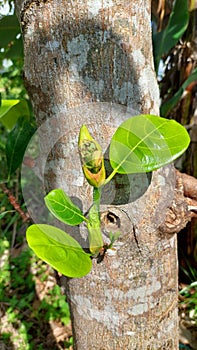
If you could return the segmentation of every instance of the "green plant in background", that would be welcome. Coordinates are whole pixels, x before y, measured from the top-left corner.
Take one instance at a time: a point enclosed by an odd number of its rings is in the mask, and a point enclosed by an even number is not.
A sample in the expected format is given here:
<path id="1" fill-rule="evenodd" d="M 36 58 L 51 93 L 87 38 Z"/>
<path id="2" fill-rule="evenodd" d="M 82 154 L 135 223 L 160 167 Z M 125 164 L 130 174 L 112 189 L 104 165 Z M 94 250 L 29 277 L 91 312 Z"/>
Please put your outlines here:
<path id="1" fill-rule="evenodd" d="M 23 45 L 20 27 L 16 14 L 12 14 L 12 15 L 8 14 L 10 15 L 4 16 L 2 17 L 0 21 L 0 47 L 5 49 L 1 50 L 0 57 L 0 59 L 10 59 L 12 60 L 17 59 L 21 59 L 23 56 Z"/>
<path id="2" fill-rule="evenodd" d="M 19 255 L 15 257 L 9 255 L 10 244 L 8 239 L 4 238 L 0 247 L 1 264 L 0 285 L 1 324 L 0 344 L 3 339 L 4 344 L 9 347 L 10 343 L 16 344 L 17 349 L 24 350 L 30 349 L 46 348 L 45 342 L 45 338 L 49 331 L 50 327 L 50 322 L 55 322 L 57 324 L 68 325 L 70 322 L 70 317 L 69 308 L 64 295 L 62 295 L 61 288 L 55 284 L 55 277 L 50 290 L 45 290 L 43 299 L 39 299 L 40 295 L 36 293 L 35 285 L 37 279 L 44 286 L 43 281 L 45 281 L 47 287 L 47 280 L 52 276 L 52 272 L 43 262 L 39 260 L 28 247 L 21 251 Z M 72 339 L 67 338 L 66 349 L 72 344 Z M 7 324 L 5 328 L 2 325 Z"/>
<path id="3" fill-rule="evenodd" d="M 7 163 L 2 166 L 0 173 L 0 181 L 6 181 L 6 174 L 8 182 L 11 176 L 20 166 L 22 162 L 25 151 L 28 144 L 36 129 L 27 101 L 23 100 L 0 100 L 0 121 L 2 125 L 6 130 L 7 137 L 2 140 L 0 147 L 2 152 L 1 151 L 0 157 L 1 163 Z M 5 171 L 5 170 L 7 168 L 7 175 Z"/>
<path id="4" fill-rule="evenodd" d="M 13 14 L 13 9 L 7 14 L 9 15 L 0 16 L 0 68 L 1 76 L 0 87 L 3 99 L 23 99 L 28 98 L 26 91 L 24 87 L 23 79 L 22 75 L 23 65 L 23 56 L 24 58 L 23 49 L 23 44 L 21 31 L 20 26 L 16 14 Z M 13 8 L 13 1 L 12 6 Z"/>
<path id="5" fill-rule="evenodd" d="M 182 304 L 187 306 L 187 310 L 188 310 L 190 314 L 190 318 L 197 322 L 197 281 L 195 281 L 190 284 L 182 289 L 179 293 L 183 297 Z"/>
<path id="6" fill-rule="evenodd" d="M 11 176 L 21 165 L 26 147 L 35 130 L 35 124 L 33 115 L 26 91 L 24 87 L 22 76 L 23 64 L 23 48 L 22 37 L 19 23 L 16 14 L 10 14 L 6 16 L 0 17 L 0 74 L 1 72 L 0 87 L 1 94 L 0 103 L 0 131 L 1 135 L 0 148 L 0 163 L 1 161 L 0 178 L 1 182 L 10 181 Z"/>
<path id="7" fill-rule="evenodd" d="M 165 29 L 153 35 L 153 43 L 154 55 L 155 69 L 158 73 L 159 64 L 161 59 L 163 55 L 167 53 L 176 45 L 178 41 L 182 36 L 187 28 L 189 21 L 189 17 L 188 0 L 175 0 L 172 11 L 170 15 L 168 23 Z"/>
<path id="8" fill-rule="evenodd" d="M 165 56 L 165 61 L 170 55 L 171 50 L 182 40 L 182 44 L 189 48 L 190 44 L 186 43 L 183 38 L 188 28 L 191 14 L 195 9 L 195 1 L 188 2 L 188 0 L 175 0 L 173 4 L 172 10 L 170 14 L 168 22 L 166 26 L 162 31 L 158 32 L 153 32 L 153 52 L 154 58 L 155 70 L 158 75 L 159 71 L 159 64 Z M 161 103 L 160 113 L 162 117 L 167 117 L 180 100 L 182 95 L 185 90 L 189 85 L 197 80 L 197 70 L 195 67 L 188 78 L 186 73 L 185 75 L 187 78 L 182 82 L 177 91 L 171 97 L 166 99 Z M 192 61 L 192 57 L 187 57 L 187 61 Z M 166 95 L 171 95 L 170 88 Z M 173 64 L 171 61 L 171 65 L 175 65 L 177 63 Z M 172 70 L 172 75 L 174 74 Z M 195 22 L 194 27 L 195 29 Z"/>
<path id="9" fill-rule="evenodd" d="M 102 152 L 100 146 L 90 134 L 86 126 L 84 124 L 80 130 L 78 145 L 84 176 L 93 188 L 93 200 L 87 218 L 82 212 L 70 199 L 62 189 L 53 189 L 45 198 L 45 202 L 47 207 L 55 217 L 66 224 L 73 226 L 79 225 L 83 222 L 87 225 L 89 244 L 89 253 L 85 252 L 76 240 L 60 229 L 50 225 L 40 224 L 30 226 L 27 230 L 27 240 L 29 245 L 39 257 L 49 264 L 58 271 L 69 277 L 82 277 L 90 272 L 92 265 L 92 258 L 98 258 L 103 247 L 108 248 L 112 246 L 113 242 L 119 237 L 120 231 L 114 234 L 110 233 L 111 244 L 106 247 L 103 241 L 101 228 L 100 215 L 100 200 L 102 189 L 117 173 L 122 174 L 141 173 L 150 172 L 159 168 L 173 161 L 183 153 L 188 147 L 190 140 L 187 131 L 180 124 L 173 120 L 168 120 L 152 115 L 138 115 L 123 122 L 113 135 L 110 145 L 109 158 L 112 169 L 112 173 L 106 178 L 105 166 Z"/>
<path id="10" fill-rule="evenodd" d="M 39 317 L 39 313 L 43 311 L 43 310 L 46 312 L 45 317 L 46 321 L 53 321 L 57 319 L 60 319 L 63 324 L 65 325 L 69 324 L 70 320 L 70 316 L 69 307 L 67 302 L 65 302 L 65 297 L 66 296 L 62 295 L 61 289 L 58 285 L 54 285 L 54 287 L 49 291 L 47 296 L 43 299 L 37 311 L 37 317 Z"/>
<path id="11" fill-rule="evenodd" d="M 193 82 L 197 81 L 197 68 L 195 69 L 194 69 L 190 76 L 187 78 L 178 90 L 174 95 L 174 96 L 167 101 L 162 104 L 160 110 L 161 114 L 163 117 L 167 117 L 168 114 L 169 116 L 169 112 L 177 105 L 180 100 L 183 93 L 187 87 L 187 86 Z"/>

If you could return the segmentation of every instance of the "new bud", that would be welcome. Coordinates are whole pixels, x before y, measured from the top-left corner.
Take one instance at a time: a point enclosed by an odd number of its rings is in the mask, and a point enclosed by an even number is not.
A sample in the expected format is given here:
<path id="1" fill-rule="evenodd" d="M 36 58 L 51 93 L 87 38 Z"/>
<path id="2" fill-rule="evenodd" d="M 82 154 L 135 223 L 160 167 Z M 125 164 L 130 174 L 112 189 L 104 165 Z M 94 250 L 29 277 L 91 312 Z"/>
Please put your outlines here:
<path id="1" fill-rule="evenodd" d="M 105 173 L 104 160 L 102 152 L 100 145 L 96 142 L 90 134 L 86 126 L 84 125 L 83 125 L 80 130 L 78 145 L 82 166 L 83 171 L 86 178 L 90 185 L 91 185 L 97 188 L 101 186 L 104 183 L 106 174 Z"/>

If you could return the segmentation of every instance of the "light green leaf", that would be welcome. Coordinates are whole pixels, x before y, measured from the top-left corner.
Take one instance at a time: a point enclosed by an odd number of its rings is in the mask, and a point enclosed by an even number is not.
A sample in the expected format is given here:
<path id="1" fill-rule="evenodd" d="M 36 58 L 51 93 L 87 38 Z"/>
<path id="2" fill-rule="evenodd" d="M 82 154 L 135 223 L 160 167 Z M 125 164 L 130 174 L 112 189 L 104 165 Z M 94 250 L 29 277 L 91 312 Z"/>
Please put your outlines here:
<path id="1" fill-rule="evenodd" d="M 3 100 L 1 101 L 0 114 L 0 122 L 9 130 L 11 130 L 16 123 L 17 119 L 21 117 L 26 117 L 27 121 L 29 119 L 30 113 L 27 101 L 23 100 Z"/>
<path id="2" fill-rule="evenodd" d="M 180 39 L 187 28 L 189 21 L 188 0 L 176 0 L 174 4 L 172 12 L 171 12 L 167 26 L 162 32 L 156 33 L 153 37 L 154 56 L 155 62 L 156 72 L 158 69 L 159 63 L 162 55 L 168 53 L 171 48 L 175 46 L 179 39 Z"/>
<path id="3" fill-rule="evenodd" d="M 24 118 L 19 118 L 15 126 L 9 134 L 7 139 L 6 148 L 6 154 L 8 170 L 8 177 L 21 165 L 26 148 L 28 144 L 36 129 Z"/>
<path id="4" fill-rule="evenodd" d="M 166 117 L 172 108 L 174 108 L 180 99 L 184 91 L 189 84 L 195 81 L 197 81 L 197 67 L 192 73 L 185 81 L 179 89 L 172 98 L 167 101 L 164 103 L 162 105 L 160 109 L 161 115 L 164 117 Z"/>
<path id="5" fill-rule="evenodd" d="M 46 195 L 44 199 L 46 205 L 53 215 L 58 219 L 63 222 L 72 226 L 74 226 L 78 225 L 82 222 L 84 221 L 88 221 L 83 215 L 83 214 L 79 208 L 75 205 L 65 193 L 62 189 L 54 189 Z"/>
<path id="6" fill-rule="evenodd" d="M 26 233 L 27 239 L 28 244 L 38 257 L 50 265 L 55 269 L 66 276 L 71 277 L 79 278 L 84 276 L 89 273 L 92 267 L 92 262 L 89 255 L 85 253 L 77 241 L 60 229 L 53 226 L 42 224 L 37 225 L 32 225 L 28 228 Z"/>
<path id="7" fill-rule="evenodd" d="M 113 136 L 110 146 L 110 161 L 111 165 L 114 170 L 107 180 L 112 177 L 115 173 L 140 173 L 149 172 L 159 168 L 171 162 L 180 156 L 188 147 L 190 140 L 189 136 L 184 127 L 175 121 L 162 118 L 152 115 L 139 115 L 128 119 L 122 123 Z"/>

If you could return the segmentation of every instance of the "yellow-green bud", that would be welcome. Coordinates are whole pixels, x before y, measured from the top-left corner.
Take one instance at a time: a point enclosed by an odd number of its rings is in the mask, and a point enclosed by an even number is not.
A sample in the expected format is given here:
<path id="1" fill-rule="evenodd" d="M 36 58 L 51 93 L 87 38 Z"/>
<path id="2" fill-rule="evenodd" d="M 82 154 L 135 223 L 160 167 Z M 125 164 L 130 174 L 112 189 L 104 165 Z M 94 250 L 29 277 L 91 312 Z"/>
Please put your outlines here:
<path id="1" fill-rule="evenodd" d="M 86 126 L 84 125 L 83 125 L 80 130 L 78 145 L 82 166 L 83 171 L 86 178 L 90 185 L 91 185 L 97 188 L 101 186 L 104 183 L 106 174 L 105 173 L 104 160 L 102 152 L 100 145 L 96 142 L 90 134 Z"/>

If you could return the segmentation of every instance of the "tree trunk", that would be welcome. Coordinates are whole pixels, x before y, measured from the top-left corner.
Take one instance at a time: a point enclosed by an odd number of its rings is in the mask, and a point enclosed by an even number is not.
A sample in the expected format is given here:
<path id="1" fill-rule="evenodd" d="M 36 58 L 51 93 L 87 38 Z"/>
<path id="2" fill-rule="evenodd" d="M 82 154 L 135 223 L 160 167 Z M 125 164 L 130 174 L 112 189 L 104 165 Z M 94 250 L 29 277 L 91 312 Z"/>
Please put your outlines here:
<path id="1" fill-rule="evenodd" d="M 77 139 L 80 126 L 85 123 L 98 142 L 102 145 L 107 162 L 107 150 L 112 134 L 121 122 L 135 113 L 150 113 L 157 114 L 159 110 L 159 93 L 153 66 L 151 35 L 150 1 L 134 0 L 98 0 L 76 1 L 56 0 L 25 1 L 17 0 L 16 4 L 24 38 L 24 50 L 25 54 L 24 75 L 27 89 L 32 102 L 37 121 L 40 126 L 41 144 L 40 160 L 42 165 L 40 179 L 45 172 L 45 185 L 46 189 L 63 188 L 85 212 L 90 208 L 92 195 L 90 187 L 83 177 L 77 150 Z M 102 224 L 104 233 L 118 229 L 122 232 L 113 250 L 106 253 L 104 260 L 99 264 L 93 259 L 93 269 L 89 275 L 80 279 L 63 279 L 68 300 L 70 304 L 73 330 L 75 344 L 73 348 L 78 350 L 115 349 L 178 349 L 177 283 L 177 265 L 176 226 L 166 232 L 168 208 L 177 196 L 174 166 L 168 166 L 149 175 L 116 176 L 115 180 L 107 187 L 102 198 Z M 83 226 L 80 230 L 81 235 L 67 227 L 66 231 L 77 237 L 87 247 L 87 232 Z M 45 170 L 43 163 L 48 158 Z"/>

